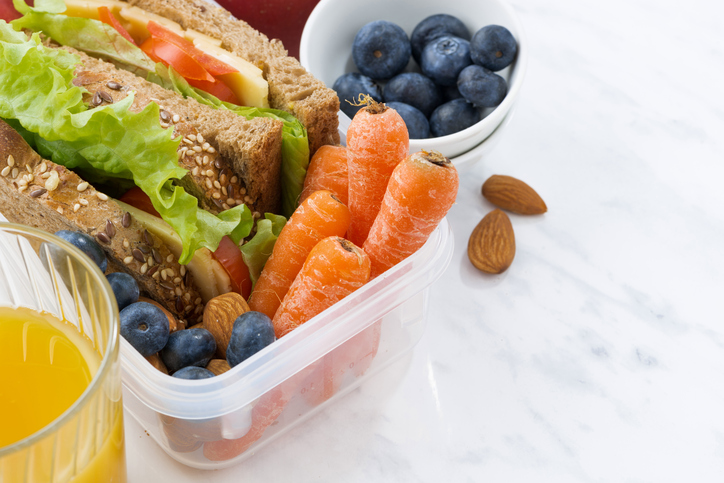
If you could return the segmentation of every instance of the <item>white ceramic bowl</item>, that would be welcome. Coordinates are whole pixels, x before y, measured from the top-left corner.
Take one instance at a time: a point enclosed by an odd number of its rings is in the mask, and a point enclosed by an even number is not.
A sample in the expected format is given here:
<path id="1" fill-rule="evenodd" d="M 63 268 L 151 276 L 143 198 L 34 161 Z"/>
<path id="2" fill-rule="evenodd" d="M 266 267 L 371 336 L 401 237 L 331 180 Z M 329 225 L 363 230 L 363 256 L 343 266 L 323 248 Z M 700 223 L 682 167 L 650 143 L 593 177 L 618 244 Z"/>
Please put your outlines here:
<path id="1" fill-rule="evenodd" d="M 508 92 L 503 102 L 478 123 L 462 131 L 446 136 L 410 141 L 410 152 L 424 150 L 437 150 L 451 159 L 467 152 L 480 144 L 495 131 L 513 106 L 522 84 L 527 62 L 527 46 L 521 26 L 512 7 L 500 0 L 398 0 L 321 0 L 310 15 L 303 31 L 300 46 L 300 61 L 305 68 L 330 87 L 341 74 L 357 71 L 352 58 L 352 44 L 357 31 L 368 22 L 382 19 L 397 23 L 409 36 L 418 22 L 431 15 L 444 13 L 456 16 L 466 24 L 472 34 L 486 25 L 497 24 L 506 27 L 518 41 L 518 53 L 512 65 L 497 73 L 508 81 Z M 349 122 L 347 116 L 340 111 L 340 124 L 343 129 Z M 406 70 L 419 71 L 413 60 Z"/>

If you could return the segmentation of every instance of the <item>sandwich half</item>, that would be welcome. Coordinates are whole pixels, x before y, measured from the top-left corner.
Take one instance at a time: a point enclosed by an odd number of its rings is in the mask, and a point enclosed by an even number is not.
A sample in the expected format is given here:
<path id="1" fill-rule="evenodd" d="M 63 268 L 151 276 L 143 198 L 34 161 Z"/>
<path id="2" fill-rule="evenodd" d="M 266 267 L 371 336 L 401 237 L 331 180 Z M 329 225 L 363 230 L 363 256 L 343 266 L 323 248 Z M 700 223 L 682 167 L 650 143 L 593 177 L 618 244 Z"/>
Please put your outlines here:
<path id="1" fill-rule="evenodd" d="M 244 22 L 235 19 L 225 10 L 202 1 L 166 0 L 135 2 L 112 0 L 47 0 L 34 7 L 27 6 L 23 0 L 13 2 L 24 16 L 12 22 L 15 28 L 41 33 L 56 43 L 82 51 L 93 57 L 103 59 L 165 88 L 219 110 L 228 110 L 246 118 L 266 117 L 282 121 L 279 211 L 287 217 L 292 213 L 298 201 L 310 156 L 321 146 L 339 143 L 337 115 L 339 100 L 334 92 L 304 70 L 296 59 L 287 56 L 281 42 L 268 39 Z"/>
<path id="2" fill-rule="evenodd" d="M 237 205 L 246 204 L 252 212 L 275 212 L 279 210 L 280 194 L 282 121 L 261 117 L 247 119 L 228 110 L 215 109 L 150 82 L 129 72 L 115 68 L 113 64 L 88 56 L 69 47 L 62 48 L 78 56 L 81 62 L 75 69 L 73 84 L 84 89 L 83 100 L 92 109 L 119 102 L 133 93 L 133 101 L 129 107 L 130 112 L 139 112 L 152 103 L 159 105 L 159 124 L 173 130 L 173 137 L 182 136 L 178 151 L 179 166 L 189 171 L 178 183 L 198 199 L 200 207 L 215 214 Z"/>
<path id="3" fill-rule="evenodd" d="M 214 296 L 231 290 L 229 279 L 222 268 L 207 252 L 199 251 L 190 265 L 179 265 L 179 247 L 165 239 L 162 234 L 140 221 L 151 216 L 111 198 L 95 188 L 71 170 L 42 158 L 27 143 L 19 133 L 4 121 L 0 121 L 0 210 L 9 221 L 24 224 L 52 232 L 63 230 L 79 231 L 93 236 L 104 250 L 109 260 L 108 271 L 129 273 L 136 279 L 142 292 L 161 304 L 175 316 L 180 323 L 191 325 L 201 320 L 205 301 Z"/>

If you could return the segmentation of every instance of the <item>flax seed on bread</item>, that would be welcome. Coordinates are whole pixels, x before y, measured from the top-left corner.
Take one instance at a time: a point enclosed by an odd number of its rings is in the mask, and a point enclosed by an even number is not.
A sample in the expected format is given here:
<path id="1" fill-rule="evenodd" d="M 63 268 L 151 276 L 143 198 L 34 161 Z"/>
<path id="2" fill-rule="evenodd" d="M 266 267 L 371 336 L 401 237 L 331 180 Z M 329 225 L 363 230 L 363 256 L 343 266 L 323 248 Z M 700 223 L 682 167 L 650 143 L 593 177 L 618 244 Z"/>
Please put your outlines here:
<path id="1" fill-rule="evenodd" d="M 289 112 L 299 119 L 308 131 L 311 155 L 324 144 L 339 144 L 338 121 L 339 99 L 334 91 L 305 70 L 295 58 L 288 56 L 280 40 L 269 40 L 264 34 L 257 31 L 242 20 L 235 20 L 226 9 L 210 5 L 203 0 L 192 1 L 182 0 L 127 0 L 130 4 L 177 22 L 185 29 L 192 29 L 222 41 L 223 48 L 262 68 L 269 85 L 269 102 L 271 107 Z"/>
<path id="2" fill-rule="evenodd" d="M 179 164 L 189 170 L 189 175 L 180 183 L 201 201 L 201 207 L 215 213 L 235 205 L 239 200 L 247 204 L 252 211 L 265 212 L 278 212 L 280 199 L 281 143 L 282 122 L 277 120 L 259 117 L 248 120 L 229 111 L 215 109 L 186 98 L 124 70 L 117 69 L 113 64 L 92 57 L 69 47 L 61 47 L 81 57 L 81 63 L 75 70 L 74 84 L 82 87 L 89 91 L 84 100 L 92 107 L 108 102 L 116 102 L 126 97 L 131 90 L 135 93 L 131 111 L 138 112 L 152 102 L 158 104 L 167 120 L 161 119 L 162 125 L 173 127 L 175 134 L 186 137 L 180 146 Z M 234 191 L 233 196 L 228 195 L 229 188 Z M 200 133 L 202 142 L 195 140 Z M 224 172 L 226 180 L 219 179 Z"/>
<path id="3" fill-rule="evenodd" d="M 114 201 L 66 168 L 41 158 L 12 127 L 0 120 L 0 212 L 10 221 L 36 227 L 52 233 L 64 229 L 84 232 L 96 238 L 108 257 L 110 272 L 120 271 L 131 274 L 138 281 L 141 292 L 160 303 L 180 320 L 189 326 L 202 320 L 204 301 L 190 271 L 178 264 L 178 260 L 162 241 L 150 233 Z"/>

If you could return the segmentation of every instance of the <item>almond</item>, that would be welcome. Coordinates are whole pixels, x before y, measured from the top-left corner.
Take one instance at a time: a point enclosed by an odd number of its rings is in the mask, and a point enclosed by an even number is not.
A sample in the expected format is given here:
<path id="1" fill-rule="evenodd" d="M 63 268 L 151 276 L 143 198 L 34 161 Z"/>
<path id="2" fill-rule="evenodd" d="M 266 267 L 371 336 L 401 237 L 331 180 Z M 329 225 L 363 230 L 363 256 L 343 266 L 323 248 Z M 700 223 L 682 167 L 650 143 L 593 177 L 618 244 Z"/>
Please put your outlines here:
<path id="1" fill-rule="evenodd" d="M 239 294 L 232 292 L 217 296 L 211 299 L 206 305 L 203 316 L 203 327 L 209 331 L 213 335 L 217 345 L 217 354 L 219 358 L 226 359 L 226 349 L 228 345 L 235 320 L 240 315 L 250 310 L 244 298 Z"/>
<path id="2" fill-rule="evenodd" d="M 168 370 L 163 362 L 160 357 L 158 353 L 157 353 L 147 357 L 146 358 L 151 365 L 163 373 L 168 375 L 169 374 Z"/>
<path id="3" fill-rule="evenodd" d="M 496 274 L 504 272 L 511 264 L 515 255 L 515 238 L 512 225 L 508 216 L 502 210 L 496 209 L 486 215 L 474 229 L 469 239 L 468 248 L 468 256 L 473 265 L 480 270 L 487 273 Z"/>
<path id="4" fill-rule="evenodd" d="M 482 187 L 482 194 L 487 200 L 496 206 L 514 213 L 523 215 L 544 214 L 547 210 L 547 206 L 541 197 L 527 184 L 513 177 L 501 175 L 493 175 L 485 181 Z"/>
<path id="5" fill-rule="evenodd" d="M 229 363 L 224 359 L 212 359 L 208 364 L 206 368 L 217 376 L 222 374 L 231 369 Z"/>

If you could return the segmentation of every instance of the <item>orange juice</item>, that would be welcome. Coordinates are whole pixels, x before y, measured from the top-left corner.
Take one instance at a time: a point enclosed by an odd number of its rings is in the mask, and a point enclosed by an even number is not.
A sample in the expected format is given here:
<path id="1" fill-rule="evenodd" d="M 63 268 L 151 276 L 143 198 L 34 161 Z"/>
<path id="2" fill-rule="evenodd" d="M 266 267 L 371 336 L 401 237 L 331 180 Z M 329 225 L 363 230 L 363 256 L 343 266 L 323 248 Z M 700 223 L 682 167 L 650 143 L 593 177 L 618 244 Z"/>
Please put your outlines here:
<path id="1" fill-rule="evenodd" d="M 51 315 L 24 308 L 0 307 L 0 398 L 0 449 L 27 437 L 47 426 L 69 409 L 82 395 L 99 369 L 101 358 L 90 340 L 80 333 L 76 327 Z M 67 450 L 75 452 L 75 476 L 69 480 L 75 483 L 88 482 L 125 482 L 125 459 L 123 441 L 122 406 L 120 400 L 109 404 L 107 411 L 111 422 L 108 433 L 99 437 L 91 427 L 88 431 L 89 435 L 78 435 L 74 441 L 60 441 L 68 444 Z M 84 458 L 80 454 L 92 454 Z M 84 440 L 93 440 L 85 445 Z"/>
<path id="2" fill-rule="evenodd" d="M 0 390 L 5 394 L 0 400 L 0 447 L 9 445 L 34 433 L 49 424 L 69 408 L 81 395 L 90 383 L 99 356 L 95 356 L 95 367 L 89 367 L 87 359 L 93 360 L 92 344 L 84 339 L 75 328 L 46 314 L 40 314 L 29 309 L 1 308 L 0 313 L 0 368 Z M 82 348 L 91 353 L 82 354 Z"/>

